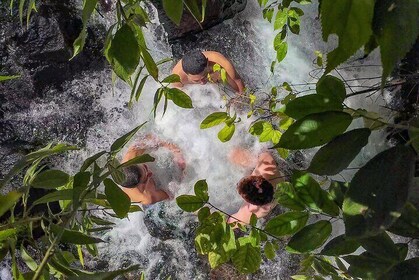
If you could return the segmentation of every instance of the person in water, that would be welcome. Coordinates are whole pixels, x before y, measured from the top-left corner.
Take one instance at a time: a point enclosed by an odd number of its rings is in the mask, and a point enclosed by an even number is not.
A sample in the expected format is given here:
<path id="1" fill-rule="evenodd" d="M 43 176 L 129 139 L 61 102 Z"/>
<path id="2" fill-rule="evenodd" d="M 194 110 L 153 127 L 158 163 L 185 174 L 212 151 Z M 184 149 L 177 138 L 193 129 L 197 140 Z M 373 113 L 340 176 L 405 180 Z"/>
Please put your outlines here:
<path id="1" fill-rule="evenodd" d="M 237 164 L 247 167 L 256 165 L 251 175 L 242 178 L 237 185 L 237 190 L 243 199 L 244 202 L 238 211 L 228 219 L 228 223 L 232 223 L 237 222 L 243 224 L 249 224 L 252 214 L 255 214 L 259 218 L 265 217 L 278 204 L 273 201 L 276 184 L 284 180 L 284 175 L 278 169 L 276 162 L 270 153 L 266 152 L 259 155 L 257 162 L 254 161 L 251 154 L 247 150 L 237 149 L 230 154 L 230 160 Z"/>
<path id="2" fill-rule="evenodd" d="M 214 71 L 213 66 L 216 64 L 220 65 L 226 72 L 227 82 L 232 89 L 239 93 L 243 93 L 244 89 L 244 85 L 231 62 L 224 56 L 221 53 L 213 51 L 202 51 L 195 50 L 185 54 L 181 60 L 176 64 L 172 71 L 173 74 L 177 74 L 180 78 L 180 82 L 171 84 L 175 87 L 181 88 L 185 85 L 190 84 L 205 84 L 210 80 L 214 82 L 222 82 L 221 76 L 219 71 Z"/>
<path id="3" fill-rule="evenodd" d="M 162 189 L 168 187 L 169 182 L 163 180 L 159 177 L 168 176 L 174 171 L 166 169 L 172 169 L 174 167 L 169 165 L 175 163 L 176 167 L 182 174 L 186 166 L 184 158 L 179 147 L 174 144 L 163 141 L 159 139 L 155 136 L 150 134 L 146 136 L 142 143 L 133 144 L 128 150 L 123 157 L 122 163 L 141 155 L 147 152 L 154 156 L 163 150 L 168 151 L 172 156 L 171 161 L 168 166 L 157 166 L 153 163 L 142 164 L 134 165 L 123 168 L 123 172 L 125 176 L 125 180 L 121 186 L 123 191 L 128 195 L 132 202 L 138 202 L 144 205 L 149 205 L 169 198 L 170 191 Z M 158 177 L 153 172 L 159 173 L 157 169 L 164 169 Z M 164 162 L 167 162 L 169 157 L 165 154 L 164 158 L 165 158 Z M 162 185 L 166 183 L 166 187 Z"/>

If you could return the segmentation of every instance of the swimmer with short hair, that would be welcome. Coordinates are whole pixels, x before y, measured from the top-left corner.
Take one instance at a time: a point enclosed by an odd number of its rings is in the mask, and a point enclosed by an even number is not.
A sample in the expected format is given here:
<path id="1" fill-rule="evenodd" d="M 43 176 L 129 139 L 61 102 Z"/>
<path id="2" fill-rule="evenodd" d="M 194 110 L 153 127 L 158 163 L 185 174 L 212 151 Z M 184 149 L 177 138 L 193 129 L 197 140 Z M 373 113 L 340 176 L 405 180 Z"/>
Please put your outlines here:
<path id="1" fill-rule="evenodd" d="M 206 84 L 209 79 L 214 82 L 221 82 L 220 73 L 213 70 L 213 66 L 217 64 L 224 68 L 226 72 L 227 82 L 232 89 L 239 93 L 243 93 L 244 89 L 244 85 L 231 62 L 223 55 L 221 53 L 213 51 L 202 51 L 195 50 L 185 54 L 181 60 L 176 64 L 172 71 L 173 74 L 179 75 L 180 79 L 180 83 L 174 83 L 171 85 L 178 88 L 182 88 L 184 85 L 191 84 Z"/>

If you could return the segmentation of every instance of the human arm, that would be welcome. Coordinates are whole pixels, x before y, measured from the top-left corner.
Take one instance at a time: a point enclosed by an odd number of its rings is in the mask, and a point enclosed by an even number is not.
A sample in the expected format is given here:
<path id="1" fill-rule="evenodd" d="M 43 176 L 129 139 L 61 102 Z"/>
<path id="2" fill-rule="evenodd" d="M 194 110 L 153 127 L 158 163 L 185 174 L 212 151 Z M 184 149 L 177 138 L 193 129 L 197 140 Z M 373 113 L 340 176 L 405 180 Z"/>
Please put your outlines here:
<path id="1" fill-rule="evenodd" d="M 212 51 L 205 51 L 204 54 L 208 59 L 211 63 L 218 64 L 226 71 L 227 75 L 227 81 L 232 88 L 241 94 L 244 90 L 244 85 L 240 77 L 232 63 L 225 56 L 218 52 Z"/>

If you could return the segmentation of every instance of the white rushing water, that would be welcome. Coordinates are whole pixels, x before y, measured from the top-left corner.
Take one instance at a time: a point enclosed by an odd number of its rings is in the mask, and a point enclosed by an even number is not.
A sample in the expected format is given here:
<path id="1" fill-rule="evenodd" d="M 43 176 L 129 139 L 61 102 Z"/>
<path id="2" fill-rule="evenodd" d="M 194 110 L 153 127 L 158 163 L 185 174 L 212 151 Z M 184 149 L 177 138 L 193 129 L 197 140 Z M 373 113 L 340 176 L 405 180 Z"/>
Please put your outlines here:
<path id="1" fill-rule="evenodd" d="M 242 201 L 235 189 L 235 185 L 248 171 L 232 164 L 228 158 L 229 152 L 235 147 L 245 147 L 256 155 L 269 145 L 258 143 L 257 139 L 246 132 L 252 120 L 246 118 L 246 114 L 240 116 L 243 121 L 236 126 L 236 132 L 231 141 L 222 144 L 216 137 L 220 127 L 203 130 L 198 129 L 200 122 L 210 113 L 224 110 L 225 104 L 217 86 L 209 84 L 202 86 L 189 86 L 184 90 L 192 97 L 194 108 L 190 110 L 178 108 L 170 102 L 166 113 L 163 118 L 160 106 L 155 120 L 150 113 L 153 97 L 158 85 L 149 79 L 144 89 L 139 103 L 128 109 L 129 89 L 121 83 L 117 83 L 113 94 L 110 85 L 107 92 L 101 92 L 98 102 L 107 115 L 102 122 L 89 130 L 86 148 L 82 151 L 72 153 L 62 167 L 71 172 L 78 169 L 81 160 L 99 151 L 110 147 L 113 141 L 137 125 L 147 121 L 147 125 L 139 133 L 133 142 L 138 141 L 146 134 L 151 132 L 164 140 L 174 143 L 180 147 L 185 157 L 187 166 L 184 179 L 179 186 L 170 188 L 176 196 L 193 192 L 193 185 L 197 180 L 206 179 L 209 186 L 210 201 L 227 212 L 232 213 L 238 209 Z M 196 257 L 193 241 L 182 238 L 194 229 L 189 226 L 196 217 L 180 212 L 175 200 L 157 204 L 147 209 L 145 214 L 141 212 L 129 214 L 129 219 L 115 220 L 116 227 L 101 237 L 108 242 L 99 245 L 99 256 L 89 260 L 89 266 L 107 269 L 116 269 L 126 265 L 139 263 L 145 268 L 146 274 L 158 275 L 156 279 L 164 279 L 171 274 L 176 279 L 207 279 L 208 270 L 202 269 L 204 261 Z M 251 72 L 255 83 L 269 91 L 272 85 L 279 85 L 286 81 L 292 84 L 310 83 L 305 86 L 300 86 L 297 90 L 314 89 L 316 80 L 309 75 L 314 68 L 313 62 L 315 50 L 327 50 L 320 37 L 319 20 L 315 19 L 316 15 L 316 5 L 304 6 L 306 14 L 302 19 L 301 36 L 290 34 L 288 39 L 289 51 L 285 60 L 276 66 L 275 74 L 268 80 L 271 61 L 276 58 L 272 45 L 275 34 L 271 24 L 262 18 L 262 13 L 256 2 L 249 0 L 245 11 L 237 15 L 238 19 L 245 19 L 250 23 L 251 35 L 245 37 L 251 49 L 264 59 L 260 61 L 249 61 L 235 57 L 230 57 L 242 72 L 247 71 Z M 281 279 L 284 270 L 292 266 L 294 261 L 286 254 L 281 254 L 274 261 L 274 266 L 271 262 L 263 263 L 258 279 Z M 349 67 L 338 72 L 346 79 L 352 80 L 349 84 L 356 90 L 366 86 L 367 80 L 354 80 L 360 77 L 376 77 L 380 75 L 380 67 L 367 67 L 361 68 Z M 351 166 L 356 167 L 360 166 L 385 147 L 382 134 L 374 132 L 370 138 L 370 142 Z M 377 94 L 369 98 L 361 97 L 353 97 L 344 102 L 349 106 L 355 108 L 361 107 L 388 115 L 380 105 L 384 104 L 384 99 Z M 145 215 L 150 215 L 152 219 L 159 219 L 156 224 L 175 224 L 173 236 L 164 241 L 151 235 L 144 221 Z M 152 25 L 146 34 L 152 54 L 157 59 L 172 56 L 169 46 L 163 38 L 155 38 Z M 376 52 L 366 61 L 354 63 L 378 64 L 380 54 Z M 344 179 L 349 180 L 356 170 L 343 171 Z M 360 120 L 355 120 L 350 128 L 363 126 Z M 1 270 L 1 279 L 7 279 L 7 271 Z M 162 74 L 169 74 L 171 67 L 165 67 Z M 171 170 L 164 170 L 160 176 L 164 176 Z M 314 72 L 318 78 L 321 72 Z M 339 234 L 341 227 L 334 233 Z M 172 222 L 170 217 L 177 217 Z M 163 156 L 162 161 L 169 160 Z M 341 180 L 341 175 L 335 178 Z"/>

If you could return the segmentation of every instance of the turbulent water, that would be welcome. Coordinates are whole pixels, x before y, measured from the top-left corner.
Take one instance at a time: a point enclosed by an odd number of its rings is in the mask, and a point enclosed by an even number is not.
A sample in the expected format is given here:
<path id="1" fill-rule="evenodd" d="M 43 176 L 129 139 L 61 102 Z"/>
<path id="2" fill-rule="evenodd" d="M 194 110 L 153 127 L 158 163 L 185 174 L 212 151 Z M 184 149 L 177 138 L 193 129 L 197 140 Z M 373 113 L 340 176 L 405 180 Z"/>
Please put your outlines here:
<path id="1" fill-rule="evenodd" d="M 89 132 L 85 149 L 73 153 L 59 165 L 71 173 L 77 170 L 82 159 L 110 146 L 114 140 L 139 124 L 147 121 L 147 125 L 138 134 L 134 141 L 140 141 L 148 133 L 153 133 L 163 140 L 177 144 L 183 152 L 187 165 L 184 178 L 180 184 L 172 184 L 170 190 L 176 196 L 193 192 L 192 187 L 198 179 L 206 179 L 209 186 L 210 202 L 229 213 L 235 212 L 242 202 L 235 189 L 235 185 L 248 171 L 230 163 L 228 155 L 234 147 L 245 147 L 256 155 L 268 146 L 260 143 L 246 131 L 253 119 L 247 119 L 244 111 L 232 140 L 223 144 L 216 138 L 220 127 L 203 130 L 198 129 L 200 122 L 210 113 L 224 110 L 225 103 L 217 85 L 189 86 L 185 90 L 193 100 L 193 109 L 180 109 L 170 102 L 166 113 L 162 118 L 162 106 L 158 108 L 157 116 L 154 120 L 150 111 L 154 94 L 158 86 L 154 81 L 148 80 L 139 103 L 134 104 L 132 108 L 127 107 L 130 91 L 126 86 L 118 82 L 113 90 L 110 83 L 100 89 L 92 109 L 103 111 L 105 116 L 102 122 L 92 127 Z M 115 269 L 132 264 L 142 264 L 149 279 L 165 279 L 170 275 L 175 279 L 207 279 L 210 271 L 206 260 L 195 253 L 193 242 L 193 233 L 196 217 L 192 214 L 183 213 L 176 205 L 175 201 L 171 200 L 148 207 L 144 212 L 132 213 L 127 220 L 113 220 L 116 224 L 114 229 L 101 236 L 107 242 L 99 245 L 99 256 L 88 260 L 88 267 L 99 269 Z M 285 81 L 296 85 L 295 89 L 303 91 L 315 88 L 315 83 L 321 74 L 311 62 L 315 59 L 314 50 L 327 51 L 326 45 L 321 40 L 319 24 L 314 5 L 304 7 L 306 14 L 302 19 L 301 36 L 290 34 L 288 39 L 289 51 L 285 60 L 275 67 L 275 76 L 269 72 L 271 61 L 276 58 L 272 45 L 275 34 L 271 25 L 262 18 L 261 10 L 254 1 L 249 1 L 246 10 L 225 23 L 234 29 L 236 24 L 246 24 L 246 29 L 241 34 L 243 42 L 254 55 L 255 61 L 250 61 L 240 49 L 235 49 L 229 56 L 247 83 L 269 92 L 271 85 L 279 85 Z M 378 80 L 357 80 L 358 78 L 379 77 L 381 69 L 376 66 L 355 67 L 361 65 L 378 65 L 379 53 L 373 53 L 369 59 L 350 63 L 333 75 L 342 75 L 355 92 L 380 81 Z M 284 279 L 298 267 L 296 258 L 282 252 L 274 260 L 264 262 L 260 271 L 251 279 Z M 161 32 L 155 32 L 158 25 L 156 18 L 146 34 L 153 56 L 158 59 L 172 56 L 170 48 Z M 344 102 L 349 106 L 355 108 L 361 107 L 390 116 L 381 105 L 385 104 L 385 98 L 378 93 L 370 97 L 353 97 Z M 386 147 L 383 135 L 375 131 L 370 138 L 370 143 L 350 167 L 360 166 Z M 336 178 L 348 180 L 356 170 L 346 170 Z M 170 166 L 170 159 L 162 153 L 158 156 L 164 166 Z M 155 175 L 171 177 L 170 167 Z M 3 269 L 0 275 L 2 280 L 10 277 L 7 269 Z M 170 66 L 164 66 L 161 74 L 170 74 Z M 352 127 L 362 127 L 362 121 L 353 121 Z M 229 42 L 221 41 L 215 44 L 223 45 Z M 310 158 L 314 150 L 304 155 Z M 227 29 L 223 38 L 228 38 L 229 34 Z M 335 234 L 339 233 L 343 228 L 336 228 Z M 83 79 L 87 80 L 92 78 L 87 75 Z M 43 110 L 41 114 L 47 114 L 48 110 Z"/>

